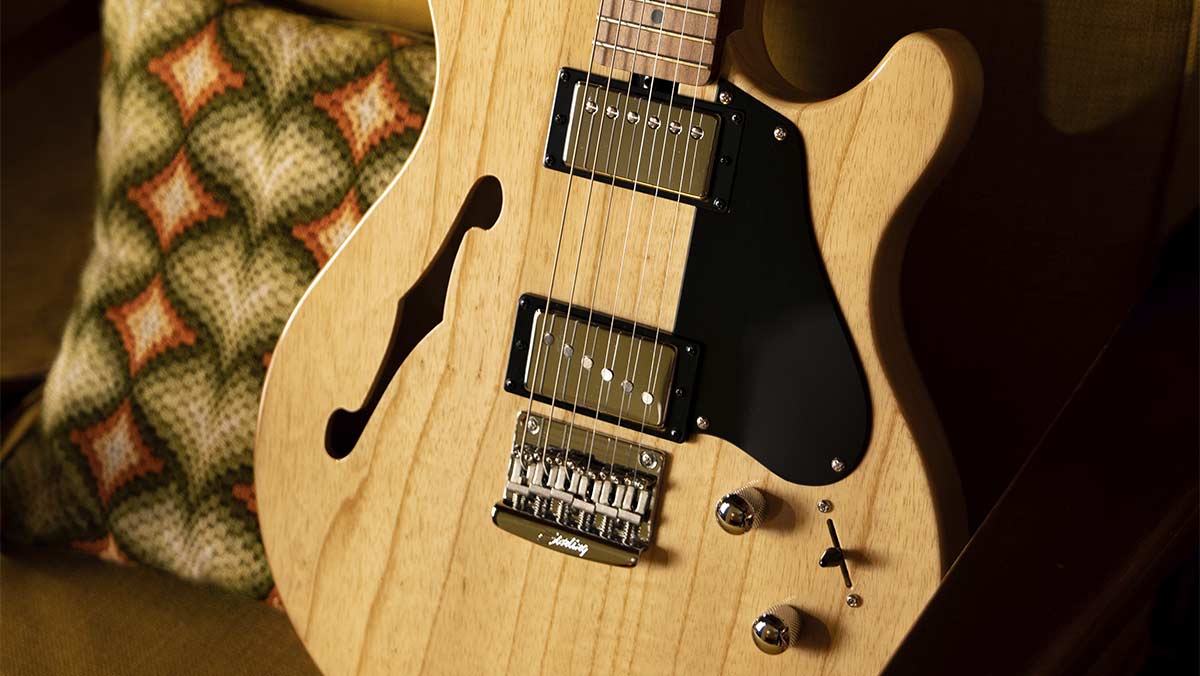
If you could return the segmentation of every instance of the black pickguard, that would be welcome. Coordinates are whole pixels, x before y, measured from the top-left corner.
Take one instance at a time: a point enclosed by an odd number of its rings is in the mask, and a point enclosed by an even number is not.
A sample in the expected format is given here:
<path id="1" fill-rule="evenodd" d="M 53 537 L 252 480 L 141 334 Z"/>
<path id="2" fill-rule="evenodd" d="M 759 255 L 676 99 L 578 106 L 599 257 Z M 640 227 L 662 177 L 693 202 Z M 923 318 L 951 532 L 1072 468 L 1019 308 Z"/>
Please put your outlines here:
<path id="1" fill-rule="evenodd" d="M 726 105 L 674 95 L 674 104 L 721 116 L 721 133 L 709 193 L 705 199 L 679 198 L 697 208 L 674 334 L 700 344 L 700 365 L 696 390 L 682 397 L 689 426 L 677 435 L 668 430 L 664 437 L 680 442 L 696 432 L 717 436 L 738 446 L 784 480 L 805 485 L 830 485 L 854 471 L 865 453 L 872 425 L 869 392 L 858 356 L 832 290 L 815 239 L 811 215 L 805 150 L 799 130 L 787 119 L 724 80 L 718 89 L 732 97 Z M 608 80 L 576 69 L 561 69 L 543 164 L 550 170 L 568 171 L 563 151 L 573 85 L 584 80 L 604 86 Z M 672 84 L 639 77 L 633 93 L 667 102 L 672 96 Z M 578 175 L 657 195 L 653 187 L 576 171 Z M 611 86 L 623 92 L 628 84 L 613 80 Z M 698 416 L 709 421 L 706 430 L 696 426 Z M 776 138 L 776 128 L 784 130 L 782 141 Z M 841 471 L 834 470 L 835 458 L 841 463 Z"/>
<path id="2" fill-rule="evenodd" d="M 862 461 L 872 424 L 869 394 L 859 359 L 835 298 L 816 244 L 811 216 L 805 151 L 800 132 L 790 121 L 725 81 L 719 87 L 733 97 L 727 107 L 740 111 L 742 131 L 727 210 L 697 209 L 675 331 L 705 346 L 691 420 L 703 415 L 710 423 L 706 433 L 734 443 L 784 480 L 807 485 L 829 485 L 847 475 Z M 833 471 L 834 457 L 845 463 L 842 472 Z M 787 133 L 782 141 L 775 139 L 777 126 Z"/>

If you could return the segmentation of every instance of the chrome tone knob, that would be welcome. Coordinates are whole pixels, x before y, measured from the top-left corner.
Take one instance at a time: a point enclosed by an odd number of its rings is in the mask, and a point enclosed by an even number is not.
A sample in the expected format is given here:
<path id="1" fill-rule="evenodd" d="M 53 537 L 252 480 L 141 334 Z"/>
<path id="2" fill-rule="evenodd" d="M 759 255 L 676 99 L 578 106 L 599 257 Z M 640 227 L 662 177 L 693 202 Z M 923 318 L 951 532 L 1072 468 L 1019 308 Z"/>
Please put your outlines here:
<path id="1" fill-rule="evenodd" d="M 717 503 L 715 512 L 718 522 L 727 533 L 738 535 L 746 533 L 755 528 L 766 518 L 766 502 L 763 493 L 754 487 L 746 486 L 736 491 L 726 494 Z"/>
<path id="2" fill-rule="evenodd" d="M 758 617 L 752 626 L 752 633 L 756 647 L 763 652 L 770 655 L 776 655 L 783 652 L 798 640 L 801 627 L 801 615 L 794 607 L 784 604 L 779 604 L 772 607 Z"/>

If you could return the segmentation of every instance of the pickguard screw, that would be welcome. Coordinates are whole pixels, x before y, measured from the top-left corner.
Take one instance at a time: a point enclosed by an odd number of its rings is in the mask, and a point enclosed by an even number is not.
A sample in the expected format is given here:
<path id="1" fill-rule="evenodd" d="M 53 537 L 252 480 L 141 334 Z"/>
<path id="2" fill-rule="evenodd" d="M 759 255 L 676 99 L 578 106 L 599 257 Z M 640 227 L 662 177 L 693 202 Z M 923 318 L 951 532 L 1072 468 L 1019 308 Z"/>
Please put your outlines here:
<path id="1" fill-rule="evenodd" d="M 560 79 L 563 83 L 564 82 L 568 81 L 569 78 L 569 74 L 565 71 L 560 71 Z"/>
<path id="2" fill-rule="evenodd" d="M 741 124 L 742 120 L 742 116 L 738 113 L 733 113 L 730 118 L 731 122 L 736 125 Z"/>
<path id="3" fill-rule="evenodd" d="M 718 99 L 720 103 L 725 105 L 729 105 L 732 101 L 732 96 L 729 92 L 723 91 L 719 93 Z"/>
<path id="4" fill-rule="evenodd" d="M 669 436 L 672 438 L 677 438 L 679 435 L 679 430 L 673 428 L 669 430 Z"/>
<path id="5" fill-rule="evenodd" d="M 846 600 L 846 604 L 851 608 L 859 608 L 862 604 L 862 598 L 857 594 L 851 594 L 847 595 Z"/>
<path id="6" fill-rule="evenodd" d="M 513 384 L 513 382 L 511 378 L 507 378 L 505 381 L 505 387 L 507 388 L 511 388 Z"/>
<path id="7" fill-rule="evenodd" d="M 823 499 L 817 502 L 817 508 L 820 513 L 830 513 L 833 509 L 833 504 L 828 500 Z"/>
<path id="8" fill-rule="evenodd" d="M 721 156 L 719 159 L 719 163 L 724 166 L 730 165 L 732 160 L 729 156 Z"/>
<path id="9" fill-rule="evenodd" d="M 690 355 L 694 353 L 695 349 L 694 346 L 689 345 L 685 347 L 685 352 Z"/>
<path id="10" fill-rule="evenodd" d="M 519 339 L 515 341 L 514 346 L 516 350 L 521 351 L 525 349 L 526 345 L 524 339 Z"/>
<path id="11" fill-rule="evenodd" d="M 710 422 L 707 418 L 703 416 L 699 416 L 696 420 L 697 427 L 701 430 L 706 430 L 710 427 Z"/>
<path id="12" fill-rule="evenodd" d="M 547 155 L 544 159 L 544 166 L 548 167 L 552 167 L 554 164 L 554 159 L 552 155 Z"/>
<path id="13" fill-rule="evenodd" d="M 658 465 L 658 461 L 654 454 L 643 449 L 639 457 L 640 464 L 647 469 L 654 470 Z"/>
<path id="14" fill-rule="evenodd" d="M 527 300 L 523 298 L 519 300 L 519 307 L 521 308 L 525 308 L 527 304 Z"/>
<path id="15" fill-rule="evenodd" d="M 831 466 L 832 470 L 839 473 L 845 470 L 845 464 L 840 458 L 834 457 L 831 462 Z"/>
<path id="16" fill-rule="evenodd" d="M 681 398 L 686 394 L 685 390 L 681 387 L 674 389 L 674 395 L 677 397 Z"/>
<path id="17" fill-rule="evenodd" d="M 712 203 L 714 208 L 722 211 L 725 207 L 725 201 L 720 198 L 715 198 Z"/>
<path id="18" fill-rule="evenodd" d="M 787 136 L 787 130 L 782 127 L 775 127 L 773 134 L 776 141 L 783 141 Z"/>
<path id="19" fill-rule="evenodd" d="M 554 115 L 554 122 L 557 124 L 564 124 L 566 117 L 560 113 Z"/>

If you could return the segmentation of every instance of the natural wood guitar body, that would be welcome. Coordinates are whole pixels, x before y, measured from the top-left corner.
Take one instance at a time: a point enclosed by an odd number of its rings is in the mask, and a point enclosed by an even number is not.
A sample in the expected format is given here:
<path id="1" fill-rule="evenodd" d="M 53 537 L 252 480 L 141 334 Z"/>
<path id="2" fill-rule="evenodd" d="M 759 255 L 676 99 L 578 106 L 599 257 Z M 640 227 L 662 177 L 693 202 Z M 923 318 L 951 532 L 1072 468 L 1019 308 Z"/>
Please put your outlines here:
<path id="1" fill-rule="evenodd" d="M 868 379 L 874 415 L 871 445 L 861 466 L 835 485 L 813 488 L 783 482 L 733 445 L 701 434 L 682 446 L 646 437 L 644 442 L 671 455 L 655 541 L 636 568 L 618 568 L 587 562 L 530 544 L 493 526 L 488 512 L 501 495 L 515 417 L 527 401 L 501 390 L 518 294 L 547 292 L 568 176 L 541 167 L 554 78 L 562 65 L 587 69 L 596 2 L 433 2 L 439 69 L 433 107 L 420 143 L 404 170 L 315 282 L 291 318 L 272 360 L 260 416 L 256 453 L 257 494 L 267 551 L 288 614 L 318 665 L 328 674 L 473 673 L 724 673 L 869 674 L 880 670 L 935 588 L 963 536 L 956 481 L 936 422 L 904 345 L 896 290 L 900 257 L 914 210 L 965 136 L 978 104 L 980 75 L 973 52 L 959 35 L 939 31 L 909 36 L 855 89 L 828 102 L 796 103 L 770 67 L 761 42 L 760 8 L 750 2 L 744 27 L 727 39 L 721 75 L 793 119 L 805 137 L 816 238 Z M 322 447 L 326 421 L 335 408 L 356 409 L 372 383 L 390 337 L 397 304 L 440 250 L 472 185 L 491 174 L 503 187 L 503 210 L 492 230 L 467 232 L 454 262 L 442 322 L 413 351 L 390 384 L 353 453 L 333 461 Z M 653 197 L 616 189 L 607 251 L 619 251 L 632 198 L 631 262 L 647 269 L 643 301 L 616 293 L 611 278 L 601 275 L 596 309 L 668 329 L 672 328 L 694 208 L 683 205 L 674 246 L 668 246 L 675 203 L 663 200 L 651 216 Z M 753 480 L 770 495 L 777 514 L 754 533 L 735 538 L 719 529 L 712 512 L 718 497 Z M 808 616 L 799 645 L 774 658 L 755 650 L 749 627 L 759 612 L 788 601 Z M 608 186 L 595 184 L 580 265 L 578 299 L 591 295 Z M 556 289 L 570 289 L 588 181 L 574 179 Z M 825 518 L 835 519 L 862 606 L 849 608 L 839 572 L 815 565 L 829 541 Z M 628 438 L 633 433 L 600 422 L 600 431 Z M 834 504 L 829 515 L 815 510 L 821 498 Z M 712 100 L 715 86 L 698 94 Z"/>

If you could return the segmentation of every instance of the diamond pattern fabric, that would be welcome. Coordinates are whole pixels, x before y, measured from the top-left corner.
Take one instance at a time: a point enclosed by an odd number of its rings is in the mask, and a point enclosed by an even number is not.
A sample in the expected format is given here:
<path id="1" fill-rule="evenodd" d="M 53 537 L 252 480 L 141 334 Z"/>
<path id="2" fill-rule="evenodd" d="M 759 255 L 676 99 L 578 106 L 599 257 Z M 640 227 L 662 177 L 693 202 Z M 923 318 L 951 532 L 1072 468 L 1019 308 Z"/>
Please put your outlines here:
<path id="1" fill-rule="evenodd" d="M 253 480 L 253 439 L 259 395 L 274 343 L 299 296 L 400 169 L 417 139 L 431 96 L 436 54 L 429 39 L 314 18 L 249 2 L 178 0 L 107 0 L 103 10 L 105 46 L 101 90 L 95 247 L 81 279 L 79 297 L 44 389 L 39 434 L 23 442 L 5 463 L 0 481 L 4 538 L 70 546 L 116 563 L 150 565 L 279 604 L 261 542 Z"/>

